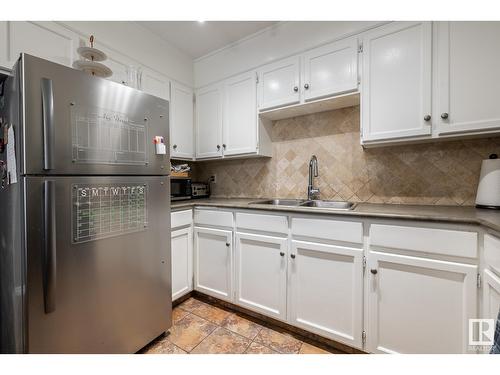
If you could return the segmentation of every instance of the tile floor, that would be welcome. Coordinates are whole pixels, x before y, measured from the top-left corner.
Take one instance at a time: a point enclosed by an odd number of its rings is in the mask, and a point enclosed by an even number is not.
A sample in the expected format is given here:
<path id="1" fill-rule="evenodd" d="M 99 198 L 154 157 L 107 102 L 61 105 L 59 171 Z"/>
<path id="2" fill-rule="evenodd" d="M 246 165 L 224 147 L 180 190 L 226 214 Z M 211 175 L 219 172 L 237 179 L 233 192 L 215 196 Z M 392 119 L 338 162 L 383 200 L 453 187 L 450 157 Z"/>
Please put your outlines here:
<path id="1" fill-rule="evenodd" d="M 173 326 L 165 336 L 152 343 L 141 351 L 146 354 L 236 354 L 332 354 L 322 349 L 297 339 L 287 333 L 279 332 L 246 319 L 234 313 L 211 305 L 196 299 L 191 298 L 174 308 L 172 317 Z"/>

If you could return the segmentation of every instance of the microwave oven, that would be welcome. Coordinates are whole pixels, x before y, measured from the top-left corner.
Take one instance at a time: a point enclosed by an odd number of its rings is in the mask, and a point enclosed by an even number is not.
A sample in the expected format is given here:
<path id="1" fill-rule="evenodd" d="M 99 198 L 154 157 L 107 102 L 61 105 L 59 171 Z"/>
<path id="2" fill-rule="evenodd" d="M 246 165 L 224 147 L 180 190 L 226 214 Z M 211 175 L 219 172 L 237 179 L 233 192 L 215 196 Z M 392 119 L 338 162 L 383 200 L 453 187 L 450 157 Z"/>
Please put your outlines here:
<path id="1" fill-rule="evenodd" d="M 170 178 L 171 188 L 171 201 L 183 200 L 187 199 L 191 199 L 192 193 L 192 184 L 191 179 L 187 178 Z"/>

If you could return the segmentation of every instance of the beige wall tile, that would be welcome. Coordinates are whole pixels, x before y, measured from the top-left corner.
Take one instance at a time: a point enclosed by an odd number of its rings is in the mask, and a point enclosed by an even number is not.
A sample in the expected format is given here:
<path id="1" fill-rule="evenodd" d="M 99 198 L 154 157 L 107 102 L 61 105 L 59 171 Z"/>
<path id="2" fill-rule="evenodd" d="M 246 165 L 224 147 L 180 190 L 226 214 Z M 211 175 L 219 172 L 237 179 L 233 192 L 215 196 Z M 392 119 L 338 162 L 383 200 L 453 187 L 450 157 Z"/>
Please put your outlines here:
<path id="1" fill-rule="evenodd" d="M 273 158 L 265 158 L 197 162 L 194 167 L 193 179 L 203 181 L 213 174 L 217 174 L 217 183 L 213 187 L 212 196 L 217 197 L 287 197 L 302 198 L 306 196 L 308 164 L 311 154 L 316 154 L 319 160 L 320 178 L 316 180 L 321 192 L 321 199 L 350 200 L 359 202 L 425 204 L 472 205 L 475 198 L 481 163 L 491 153 L 500 153 L 500 137 L 453 141 L 363 149 L 360 145 L 359 106 L 277 121 L 272 127 Z"/>

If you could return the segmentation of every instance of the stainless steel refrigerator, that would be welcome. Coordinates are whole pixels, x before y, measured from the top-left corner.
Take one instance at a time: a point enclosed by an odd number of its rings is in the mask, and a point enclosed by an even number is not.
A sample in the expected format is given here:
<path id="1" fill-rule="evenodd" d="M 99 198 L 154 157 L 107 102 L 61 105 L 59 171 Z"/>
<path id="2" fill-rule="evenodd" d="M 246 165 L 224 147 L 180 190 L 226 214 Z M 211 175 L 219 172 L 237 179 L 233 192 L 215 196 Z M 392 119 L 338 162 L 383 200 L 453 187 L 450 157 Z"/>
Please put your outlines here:
<path id="1" fill-rule="evenodd" d="M 0 116 L 3 145 L 0 155 L 2 184 L 0 188 L 0 315 L 1 353 L 134 353 L 171 327 L 170 198 L 168 139 L 169 102 L 140 91 L 22 53 L 9 78 L 3 81 L 0 92 Z M 152 141 L 164 138 L 166 153 Z"/>

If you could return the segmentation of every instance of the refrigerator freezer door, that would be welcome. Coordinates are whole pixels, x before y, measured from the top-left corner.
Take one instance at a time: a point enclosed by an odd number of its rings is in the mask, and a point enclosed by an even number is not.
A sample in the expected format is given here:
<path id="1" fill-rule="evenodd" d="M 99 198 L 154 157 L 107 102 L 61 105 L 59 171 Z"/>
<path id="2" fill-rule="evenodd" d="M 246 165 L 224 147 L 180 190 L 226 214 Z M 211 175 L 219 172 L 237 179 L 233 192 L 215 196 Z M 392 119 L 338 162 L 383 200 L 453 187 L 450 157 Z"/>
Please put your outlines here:
<path id="1" fill-rule="evenodd" d="M 167 177 L 135 177 L 130 176 L 112 177 L 40 177 L 30 176 L 24 178 L 26 192 L 27 268 L 27 353 L 134 353 L 171 327 L 171 291 L 169 181 Z"/>
<path id="2" fill-rule="evenodd" d="M 162 137 L 168 149 L 169 133 L 168 122 L 169 110 L 167 101 L 126 86 L 100 78 L 90 76 L 86 73 L 25 54 L 20 59 L 22 75 L 21 88 L 21 97 L 24 103 L 24 109 L 22 117 L 22 131 L 26 136 L 22 144 L 24 159 L 20 169 L 22 174 L 46 174 L 59 175 L 63 174 L 98 175 L 169 175 L 169 153 L 157 155 L 154 141 L 155 137 Z"/>

